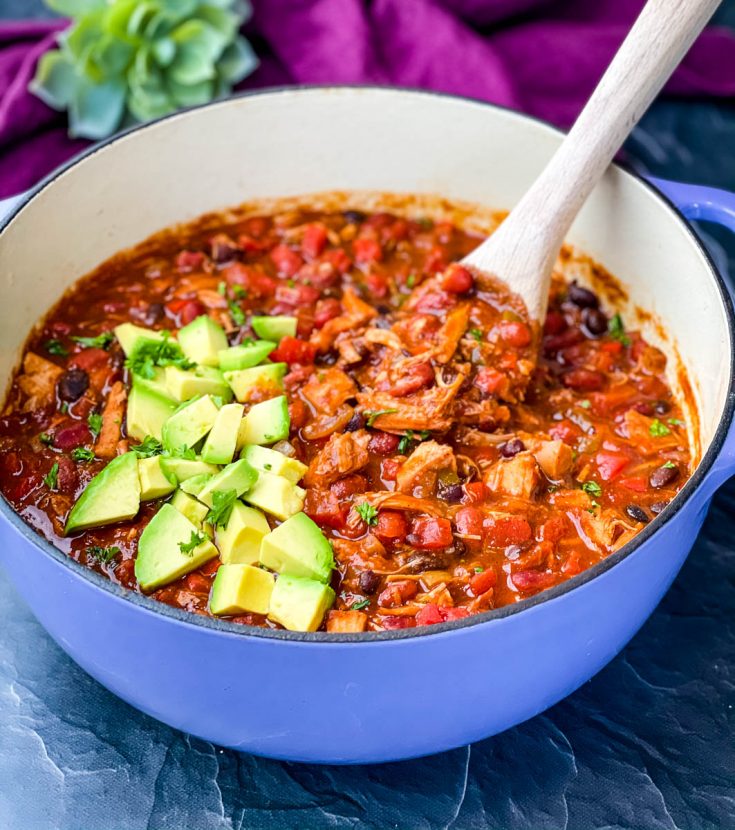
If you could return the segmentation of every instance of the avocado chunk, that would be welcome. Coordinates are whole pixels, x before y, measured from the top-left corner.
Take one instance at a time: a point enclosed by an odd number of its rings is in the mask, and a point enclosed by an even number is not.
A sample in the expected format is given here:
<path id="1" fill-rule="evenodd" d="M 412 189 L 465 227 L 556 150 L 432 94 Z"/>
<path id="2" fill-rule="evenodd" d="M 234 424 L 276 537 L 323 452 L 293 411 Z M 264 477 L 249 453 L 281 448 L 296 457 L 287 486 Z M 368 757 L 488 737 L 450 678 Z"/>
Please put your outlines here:
<path id="1" fill-rule="evenodd" d="M 279 341 L 286 336 L 294 337 L 297 329 L 297 318 L 292 316 L 252 316 L 251 323 L 253 329 L 258 336 L 264 340 Z"/>
<path id="2" fill-rule="evenodd" d="M 138 374 L 132 374 L 132 386 L 139 388 L 148 390 L 168 399 L 172 400 L 172 396 L 169 392 L 166 380 L 165 371 L 163 368 L 157 366 L 152 369 L 152 377 L 145 378 Z"/>
<path id="3" fill-rule="evenodd" d="M 192 571 L 217 556 L 217 550 L 210 540 L 206 539 L 188 552 L 182 552 L 182 546 L 190 545 L 199 533 L 199 529 L 170 503 L 165 503 L 153 517 L 140 536 L 135 567 L 135 575 L 142 589 L 148 591 L 169 583 Z"/>
<path id="4" fill-rule="evenodd" d="M 245 612 L 250 612 L 266 615 L 270 607 L 270 600 L 275 582 L 273 574 L 247 564 L 224 564 L 218 570 L 212 586 L 209 605 L 211 613 L 217 615 L 235 615 Z"/>
<path id="5" fill-rule="evenodd" d="M 126 357 L 131 357 L 132 354 L 146 342 L 159 343 L 163 341 L 164 337 L 164 333 L 160 331 L 150 330 L 131 323 L 124 323 L 115 327 L 114 332 Z"/>
<path id="6" fill-rule="evenodd" d="M 167 366 L 165 370 L 166 385 L 169 395 L 179 401 L 184 401 L 196 396 L 209 395 L 220 397 L 226 402 L 232 399 L 232 392 L 219 369 L 207 366 L 198 366 L 193 369 L 185 370 L 175 366 Z"/>
<path id="7" fill-rule="evenodd" d="M 164 449 L 172 453 L 193 447 L 209 432 L 214 423 L 219 410 L 211 396 L 205 395 L 179 408 L 165 423 L 162 430 L 162 438 Z"/>
<path id="8" fill-rule="evenodd" d="M 332 605 L 335 599 L 335 593 L 331 587 L 315 580 L 285 575 L 281 575 L 277 580 L 270 598 L 270 609 L 268 615 L 270 619 L 281 624 L 286 629 L 296 631 L 316 631 L 321 624 L 325 613 Z"/>
<path id="9" fill-rule="evenodd" d="M 260 563 L 266 567 L 279 573 L 316 580 L 325 583 L 329 581 L 334 565 L 332 547 L 318 526 L 304 513 L 298 513 L 285 521 L 263 539 L 260 552 Z"/>
<path id="10" fill-rule="evenodd" d="M 128 397 L 126 415 L 127 432 L 129 437 L 142 441 L 149 435 L 161 441 L 163 426 L 175 411 L 176 402 L 156 391 L 152 387 L 140 385 L 134 381 Z"/>
<path id="11" fill-rule="evenodd" d="M 223 328 L 207 316 L 202 314 L 178 332 L 178 341 L 186 357 L 195 363 L 207 366 L 217 366 L 219 362 L 219 352 L 228 348 L 227 339 Z"/>
<path id="12" fill-rule="evenodd" d="M 253 405 L 245 415 L 241 423 L 238 439 L 239 446 L 250 444 L 270 444 L 288 437 L 290 426 L 290 419 L 287 400 L 285 396 L 279 396 Z"/>
<path id="13" fill-rule="evenodd" d="M 220 371 L 234 371 L 255 366 L 263 361 L 276 347 L 276 342 L 265 340 L 259 340 L 251 343 L 235 346 L 222 350 L 218 354 Z"/>
<path id="14" fill-rule="evenodd" d="M 198 497 L 201 492 L 209 481 L 213 478 L 213 475 L 204 473 L 193 476 L 182 482 L 180 486 L 181 490 L 190 495 Z"/>
<path id="15" fill-rule="evenodd" d="M 213 493 L 217 491 L 224 492 L 234 490 L 238 497 L 250 489 L 258 478 L 258 472 L 246 461 L 242 459 L 228 465 L 209 480 L 197 496 L 199 500 L 211 507 L 213 503 Z"/>
<path id="16" fill-rule="evenodd" d="M 254 467 L 260 471 L 266 472 L 283 477 L 295 485 L 299 482 L 309 467 L 294 458 L 289 457 L 278 451 L 258 445 L 248 445 L 243 448 L 240 457 L 245 459 Z"/>
<path id="17" fill-rule="evenodd" d="M 238 501 L 234 506 L 226 526 L 216 528 L 216 543 L 223 563 L 254 564 L 258 563 L 261 543 L 264 536 L 270 533 L 270 527 L 265 517 L 260 511 L 245 505 Z"/>
<path id="18" fill-rule="evenodd" d="M 181 513 L 199 529 L 203 528 L 211 535 L 209 526 L 205 524 L 205 519 L 209 511 L 208 507 L 199 501 L 193 496 L 180 489 L 175 492 L 170 504 Z"/>
<path id="19" fill-rule="evenodd" d="M 225 404 L 219 411 L 212 428 L 205 442 L 200 455 L 205 462 L 224 465 L 232 462 L 235 453 L 239 430 L 244 410 L 243 406 L 239 403 Z"/>
<path id="20" fill-rule="evenodd" d="M 72 509 L 67 519 L 64 533 L 67 535 L 73 531 L 110 524 L 131 519 L 139 512 L 141 491 L 138 471 L 137 456 L 131 451 L 115 458 L 99 473 L 90 481 Z"/>
<path id="21" fill-rule="evenodd" d="M 162 469 L 160 455 L 138 459 L 138 473 L 141 487 L 140 500 L 145 501 L 160 498 L 173 492 L 176 488 L 176 477 L 169 478 Z"/>
<path id="22" fill-rule="evenodd" d="M 161 465 L 164 472 L 169 478 L 174 477 L 180 483 L 195 476 L 204 475 L 214 475 L 219 472 L 217 467 L 197 459 L 189 459 L 174 457 L 161 457 Z"/>
<path id="23" fill-rule="evenodd" d="M 255 391 L 259 392 L 261 398 L 266 393 L 277 394 L 283 391 L 284 386 L 283 379 L 287 370 L 287 363 L 272 363 L 234 371 L 224 372 L 224 378 L 234 393 L 237 400 L 243 403 L 250 401 Z"/>
<path id="24" fill-rule="evenodd" d="M 257 481 L 243 497 L 245 501 L 254 506 L 259 508 L 281 520 L 285 520 L 303 510 L 305 491 L 283 477 L 261 471 Z"/>

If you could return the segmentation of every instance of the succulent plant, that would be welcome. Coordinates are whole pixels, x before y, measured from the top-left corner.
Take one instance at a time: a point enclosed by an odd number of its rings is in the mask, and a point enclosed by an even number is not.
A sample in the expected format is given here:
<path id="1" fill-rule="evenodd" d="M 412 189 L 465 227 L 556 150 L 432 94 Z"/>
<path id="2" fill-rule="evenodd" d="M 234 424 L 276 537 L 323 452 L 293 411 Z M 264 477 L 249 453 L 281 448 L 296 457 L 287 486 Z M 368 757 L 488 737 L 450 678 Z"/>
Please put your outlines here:
<path id="1" fill-rule="evenodd" d="M 252 12 L 246 0 L 53 0 L 45 0 L 51 9 L 74 19 L 73 24 L 58 37 L 59 48 L 48 52 L 40 59 L 35 77 L 30 86 L 31 91 L 54 109 L 69 111 L 69 135 L 99 140 L 132 123 L 147 121 L 185 107 L 197 105 L 228 94 L 233 86 L 257 67 L 257 58 L 247 41 L 239 35 L 239 28 Z"/>

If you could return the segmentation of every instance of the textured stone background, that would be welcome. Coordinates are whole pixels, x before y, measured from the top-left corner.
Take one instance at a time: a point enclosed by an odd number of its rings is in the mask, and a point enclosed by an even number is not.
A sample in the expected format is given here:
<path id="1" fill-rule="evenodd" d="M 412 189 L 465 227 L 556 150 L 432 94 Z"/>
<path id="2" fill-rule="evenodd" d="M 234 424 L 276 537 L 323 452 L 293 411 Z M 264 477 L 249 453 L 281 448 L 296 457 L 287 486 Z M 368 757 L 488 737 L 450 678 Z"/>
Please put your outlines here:
<path id="1" fill-rule="evenodd" d="M 303 766 L 253 758 L 188 737 L 132 710 L 92 680 L 51 641 L 0 573 L 0 829 L 5 830 L 280 830 L 323 828 L 426 830 L 516 830 L 588 830 L 592 828 L 726 830 L 735 824 L 735 483 L 720 491 L 701 535 L 678 579 L 656 612 L 626 650 L 586 686 L 548 712 L 495 738 L 431 758 L 391 765 L 351 768 Z M 657 103 L 627 145 L 629 161 L 642 172 L 735 190 L 735 106 L 692 101 Z M 39 0 L 0 0 L 0 18 L 44 13 Z M 735 245 L 719 231 L 709 241 L 719 262 L 735 267 Z M 735 2 L 728 1 L 719 19 L 735 23 Z"/>

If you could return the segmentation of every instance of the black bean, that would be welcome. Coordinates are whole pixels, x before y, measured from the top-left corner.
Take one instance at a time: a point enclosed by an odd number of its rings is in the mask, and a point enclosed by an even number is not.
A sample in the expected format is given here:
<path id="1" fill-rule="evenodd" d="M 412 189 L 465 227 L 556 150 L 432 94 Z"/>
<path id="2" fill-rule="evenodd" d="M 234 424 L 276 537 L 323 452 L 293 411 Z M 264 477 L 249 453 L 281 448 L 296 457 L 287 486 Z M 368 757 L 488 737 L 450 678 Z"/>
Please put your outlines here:
<path id="1" fill-rule="evenodd" d="M 376 306 L 376 310 L 379 314 L 384 315 L 390 314 L 391 310 L 389 306 L 383 304 L 379 304 Z"/>
<path id="2" fill-rule="evenodd" d="M 670 403 L 664 400 L 660 400 L 655 402 L 653 406 L 654 412 L 658 415 L 665 415 L 670 411 L 671 407 Z"/>
<path id="3" fill-rule="evenodd" d="M 458 483 L 445 485 L 440 482 L 438 488 L 438 497 L 448 503 L 454 504 L 460 502 L 463 496 L 463 490 L 462 485 Z"/>
<path id="4" fill-rule="evenodd" d="M 73 402 L 80 398 L 89 387 L 89 377 L 86 371 L 77 368 L 65 371 L 60 378 L 58 384 L 58 394 L 61 399 L 68 402 Z"/>
<path id="5" fill-rule="evenodd" d="M 674 465 L 665 465 L 658 468 L 652 472 L 649 478 L 649 482 L 651 487 L 658 489 L 669 485 L 678 479 L 680 472 L 678 467 Z"/>
<path id="6" fill-rule="evenodd" d="M 347 210 L 342 212 L 342 215 L 346 222 L 350 224 L 359 224 L 366 220 L 366 214 L 360 211 L 356 210 Z"/>
<path id="7" fill-rule="evenodd" d="M 410 557 L 405 565 L 405 572 L 410 573 L 419 573 L 428 570 L 442 570 L 448 567 L 451 561 L 448 553 L 430 552 L 416 554 Z"/>
<path id="8" fill-rule="evenodd" d="M 153 325 L 158 322 L 163 318 L 165 312 L 163 303 L 150 303 L 142 316 L 142 321 L 147 325 Z"/>
<path id="9" fill-rule="evenodd" d="M 366 570 L 359 575 L 359 583 L 360 589 L 364 594 L 369 595 L 374 594 L 380 584 L 381 578 L 380 576 L 371 570 Z"/>
<path id="10" fill-rule="evenodd" d="M 362 414 L 357 411 L 351 418 L 345 427 L 345 431 L 350 432 L 356 431 L 363 428 L 365 426 L 365 422 L 364 418 Z"/>
<path id="11" fill-rule="evenodd" d="M 635 521 L 646 524 L 650 521 L 650 518 L 642 508 L 634 504 L 630 504 L 625 509 L 628 516 Z"/>
<path id="12" fill-rule="evenodd" d="M 570 284 L 567 295 L 570 302 L 580 308 L 597 308 L 599 305 L 599 299 L 593 292 L 579 285 L 575 281 Z"/>
<path id="13" fill-rule="evenodd" d="M 652 504 L 650 508 L 652 513 L 656 515 L 660 514 L 667 506 L 669 502 L 667 501 L 663 501 Z"/>
<path id="14" fill-rule="evenodd" d="M 592 337 L 597 337 L 602 335 L 608 331 L 608 321 L 607 316 L 603 312 L 596 308 L 584 308 L 582 314 L 582 326 L 585 333 Z"/>
<path id="15" fill-rule="evenodd" d="M 240 249 L 233 243 L 227 240 L 214 238 L 211 242 L 211 256 L 214 261 L 219 264 L 230 262 L 237 258 L 240 253 Z"/>
<path id="16" fill-rule="evenodd" d="M 514 438 L 498 446 L 502 457 L 507 458 L 511 458 L 525 450 L 525 445 L 519 438 Z"/>

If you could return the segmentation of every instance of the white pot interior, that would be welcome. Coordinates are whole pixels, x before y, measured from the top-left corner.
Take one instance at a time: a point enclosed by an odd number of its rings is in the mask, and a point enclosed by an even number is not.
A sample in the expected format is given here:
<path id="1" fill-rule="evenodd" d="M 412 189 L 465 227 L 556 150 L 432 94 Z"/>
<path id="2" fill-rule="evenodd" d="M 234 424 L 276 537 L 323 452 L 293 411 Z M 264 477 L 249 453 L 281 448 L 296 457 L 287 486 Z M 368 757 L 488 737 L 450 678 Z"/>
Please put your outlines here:
<path id="1" fill-rule="evenodd" d="M 366 190 L 439 195 L 505 211 L 513 206 L 561 141 L 558 132 L 522 116 L 465 100 L 400 90 L 340 88 L 280 91 L 239 98 L 172 117 L 109 143 L 58 177 L 21 210 L 0 235 L 0 278 L 3 288 L 3 325 L 0 329 L 0 388 L 5 388 L 28 331 L 69 285 L 109 256 L 167 226 L 249 200 L 337 190 Z M 630 317 L 637 305 L 655 316 L 642 324 L 645 335 L 669 354 L 670 382 L 680 389 L 676 371 L 679 356 L 690 380 L 699 417 L 695 448 L 703 455 L 716 430 L 726 401 L 731 359 L 726 315 L 708 261 L 678 217 L 642 183 L 620 170 L 612 168 L 595 191 L 573 227 L 569 241 L 605 266 L 627 288 L 630 300 L 619 309 Z M 670 337 L 664 340 L 657 320 Z"/>

